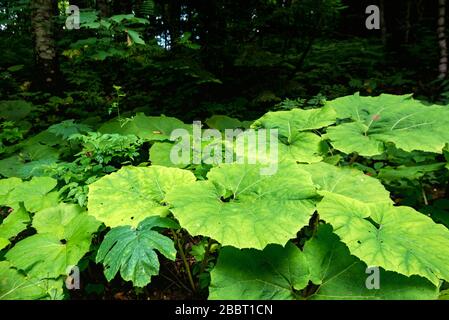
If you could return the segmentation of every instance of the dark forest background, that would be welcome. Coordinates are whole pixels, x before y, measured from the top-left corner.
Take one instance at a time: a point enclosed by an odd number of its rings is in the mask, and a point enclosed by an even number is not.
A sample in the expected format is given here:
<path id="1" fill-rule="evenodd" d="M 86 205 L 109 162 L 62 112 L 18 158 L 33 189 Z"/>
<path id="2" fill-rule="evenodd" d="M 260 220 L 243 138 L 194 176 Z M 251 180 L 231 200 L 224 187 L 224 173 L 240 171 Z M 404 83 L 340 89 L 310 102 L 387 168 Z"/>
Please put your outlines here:
<path id="1" fill-rule="evenodd" d="M 399 0 L 395 1 L 325 0 L 256 0 L 240 1 L 218 0 L 137 0 L 133 1 L 79 0 L 70 2 L 80 8 L 81 29 L 65 29 L 67 1 L 33 0 L 2 0 L 0 4 L 0 100 L 26 100 L 40 107 L 35 110 L 35 124 L 44 127 L 64 119 L 108 118 L 118 99 L 121 113 L 141 111 L 151 115 L 167 114 L 188 121 L 205 118 L 213 114 L 224 114 L 243 119 L 254 119 L 271 109 L 311 104 L 360 91 L 363 95 L 415 93 L 415 97 L 446 104 L 449 98 L 449 84 L 438 76 L 441 51 L 438 41 L 439 6 L 446 2 Z M 382 23 L 380 30 L 367 30 L 365 8 L 373 3 L 381 8 Z"/>

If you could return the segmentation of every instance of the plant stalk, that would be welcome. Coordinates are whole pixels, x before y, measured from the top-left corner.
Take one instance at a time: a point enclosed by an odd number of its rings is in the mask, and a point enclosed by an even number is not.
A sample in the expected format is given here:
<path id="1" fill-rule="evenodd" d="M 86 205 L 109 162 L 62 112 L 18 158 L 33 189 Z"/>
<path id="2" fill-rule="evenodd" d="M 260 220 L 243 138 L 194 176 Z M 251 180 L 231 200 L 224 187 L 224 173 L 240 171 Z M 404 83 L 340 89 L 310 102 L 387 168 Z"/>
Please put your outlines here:
<path id="1" fill-rule="evenodd" d="M 185 255 L 183 247 L 180 240 L 175 231 L 172 230 L 173 235 L 176 242 L 178 246 L 179 252 L 183 261 L 186 271 L 191 287 L 194 292 L 196 291 L 196 287 L 195 286 L 190 268 L 190 265 L 189 265 Z"/>
<path id="2" fill-rule="evenodd" d="M 209 238 L 207 247 L 206 248 L 205 255 L 204 253 L 204 258 L 202 262 L 200 267 L 200 271 L 199 274 L 202 274 L 207 266 L 207 264 L 211 248 L 213 241 Z"/>

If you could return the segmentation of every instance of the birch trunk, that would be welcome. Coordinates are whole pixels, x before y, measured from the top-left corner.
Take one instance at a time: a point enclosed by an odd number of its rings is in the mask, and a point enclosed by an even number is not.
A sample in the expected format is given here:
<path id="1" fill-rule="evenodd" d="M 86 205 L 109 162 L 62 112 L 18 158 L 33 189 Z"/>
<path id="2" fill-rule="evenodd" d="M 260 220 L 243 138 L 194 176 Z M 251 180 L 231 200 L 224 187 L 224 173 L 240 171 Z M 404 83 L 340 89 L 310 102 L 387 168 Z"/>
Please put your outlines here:
<path id="1" fill-rule="evenodd" d="M 54 6 L 51 0 L 32 0 L 31 4 L 32 14 L 32 25 L 35 47 L 36 64 L 40 73 L 41 81 L 40 85 L 46 87 L 52 88 L 57 83 L 56 78 L 58 75 L 58 67 L 53 28 L 53 20 L 52 22 Z"/>

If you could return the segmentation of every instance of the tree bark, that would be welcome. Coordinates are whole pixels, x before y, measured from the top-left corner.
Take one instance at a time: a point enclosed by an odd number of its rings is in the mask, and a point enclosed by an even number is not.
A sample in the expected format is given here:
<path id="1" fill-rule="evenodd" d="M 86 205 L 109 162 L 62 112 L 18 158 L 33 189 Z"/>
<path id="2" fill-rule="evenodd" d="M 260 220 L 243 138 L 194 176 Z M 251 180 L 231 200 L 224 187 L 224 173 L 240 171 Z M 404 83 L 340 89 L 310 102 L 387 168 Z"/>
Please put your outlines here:
<path id="1" fill-rule="evenodd" d="M 31 4 L 32 14 L 31 16 L 33 33 L 35 45 L 35 51 L 36 65 L 39 72 L 40 81 L 39 85 L 53 91 L 57 83 L 57 79 L 59 76 L 59 69 L 55 45 L 53 19 L 53 14 L 54 8 L 51 0 L 32 0 Z"/>
<path id="2" fill-rule="evenodd" d="M 443 79 L 446 78 L 448 70 L 448 63 L 447 46 L 447 42 L 445 30 L 446 3 L 446 0 L 439 0 L 439 9 L 438 28 L 437 32 L 438 34 L 438 38 L 440 50 L 439 76 L 439 79 Z"/>

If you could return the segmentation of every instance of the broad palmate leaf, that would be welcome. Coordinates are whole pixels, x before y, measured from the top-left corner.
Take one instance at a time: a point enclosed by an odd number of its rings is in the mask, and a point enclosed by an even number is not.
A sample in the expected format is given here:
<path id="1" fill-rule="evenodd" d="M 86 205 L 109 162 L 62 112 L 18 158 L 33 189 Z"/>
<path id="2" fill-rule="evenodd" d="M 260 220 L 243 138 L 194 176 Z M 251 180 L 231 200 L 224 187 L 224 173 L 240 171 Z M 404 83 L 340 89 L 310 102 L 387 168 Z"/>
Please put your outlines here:
<path id="1" fill-rule="evenodd" d="M 57 182 L 55 179 L 48 177 L 34 177 L 29 181 L 22 181 L 17 178 L 12 178 L 0 180 L 0 205 L 8 206 L 17 209 L 19 208 L 19 203 L 23 202 L 26 209 L 31 212 L 35 212 L 43 209 L 57 205 L 59 196 L 58 192 L 51 192 L 56 186 Z"/>
<path id="2" fill-rule="evenodd" d="M 319 194 L 323 196 L 330 194 L 336 194 L 344 196 L 348 198 L 362 201 L 365 203 L 387 203 L 391 205 L 392 201 L 389 196 L 389 193 L 378 180 L 364 174 L 359 170 L 348 168 L 340 168 L 324 163 L 316 163 L 318 164 L 304 165 L 299 166 L 311 175 L 314 184 Z"/>
<path id="3" fill-rule="evenodd" d="M 355 152 L 363 156 L 373 156 L 382 154 L 385 150 L 385 143 L 393 143 L 396 147 L 408 152 L 416 150 L 441 154 L 444 147 L 449 141 L 449 108 L 441 106 L 426 106 L 418 101 L 412 99 L 410 95 L 400 96 L 385 94 L 375 97 L 362 97 L 358 94 L 351 96 L 344 97 L 328 102 L 327 105 L 333 107 L 337 113 L 337 119 L 350 119 L 351 122 L 343 123 L 334 127 L 328 127 L 326 136 L 335 148 L 348 154 Z"/>
<path id="4" fill-rule="evenodd" d="M 323 128 L 335 123 L 336 119 L 336 113 L 332 107 L 324 107 L 319 109 L 304 110 L 300 109 L 295 109 L 288 111 L 269 112 L 259 119 L 254 122 L 252 126 L 254 128 L 277 129 L 279 130 L 279 135 L 285 137 L 289 137 L 299 132 Z"/>
<path id="5" fill-rule="evenodd" d="M 323 159 L 322 155 L 328 150 L 323 139 L 314 133 L 306 132 L 296 132 L 287 137 L 279 136 L 274 135 L 272 131 L 258 130 L 256 131 L 248 131 L 244 132 L 237 137 L 237 142 L 235 146 L 236 161 L 239 163 L 248 163 L 252 164 L 257 163 L 265 164 L 272 163 L 315 163 L 319 162 Z M 239 147 L 242 143 L 243 148 Z"/>
<path id="6" fill-rule="evenodd" d="M 12 209 L 13 211 L 4 219 L 0 225 L 0 250 L 10 244 L 10 239 L 14 237 L 27 228 L 27 226 L 30 222 L 30 217 L 28 213 L 22 206 L 18 209 Z"/>
<path id="7" fill-rule="evenodd" d="M 386 270 L 398 272 L 407 276 L 418 275 L 429 279 L 433 284 L 438 285 L 440 279 L 449 280 L 449 230 L 442 225 L 436 224 L 428 217 L 408 207 L 396 207 L 386 204 L 368 204 L 335 194 L 327 194 L 317 207 L 321 218 L 332 225 L 336 233 L 348 247 L 351 253 L 369 265 L 382 267 Z"/>
<path id="8" fill-rule="evenodd" d="M 318 129 L 331 125 L 336 122 L 336 112 L 330 107 L 326 107 L 319 109 L 306 110 L 298 109 L 287 111 L 269 112 L 261 118 L 253 123 L 252 128 L 271 130 L 278 130 L 279 142 L 279 162 L 292 162 L 315 163 L 322 160 L 321 154 L 326 153 L 326 148 L 321 137 L 314 133 L 306 132 L 311 130 Z"/>
<path id="9" fill-rule="evenodd" d="M 225 247 L 221 249 L 217 264 L 211 273 L 211 284 L 209 290 L 209 299 L 214 300 L 276 300 L 297 299 L 297 291 L 301 290 L 307 286 L 309 279 L 309 268 L 303 253 L 293 244 L 288 242 L 285 248 L 279 245 L 269 245 L 262 252 L 254 249 L 246 249 L 240 250 L 233 247 Z"/>
<path id="10" fill-rule="evenodd" d="M 323 299 L 328 300 L 332 299 L 345 300 L 353 299 L 360 300 L 370 299 L 397 300 L 414 300 L 435 299 L 439 296 L 437 286 L 433 285 L 426 279 L 416 276 L 407 277 L 394 272 L 386 271 L 379 267 L 379 288 L 374 288 L 368 289 L 366 284 L 367 280 L 372 285 L 368 278 L 372 273 L 372 271 L 367 270 L 367 265 L 355 257 L 351 255 L 347 247 L 340 241 L 336 235 L 332 233 L 332 227 L 328 225 L 321 225 L 315 237 L 307 242 L 304 247 L 304 253 L 310 268 L 311 276 L 311 281 L 318 287 L 314 293 L 307 298 L 312 299 Z"/>
<path id="11" fill-rule="evenodd" d="M 289 239 L 295 238 L 296 234 L 303 226 L 307 225 L 311 216 L 315 210 L 315 202 L 313 198 L 317 195 L 309 174 L 294 164 L 279 164 L 277 172 L 273 175 L 261 175 L 261 165 L 225 164 L 214 168 L 208 174 L 208 181 L 199 181 L 193 184 L 177 186 L 167 194 L 166 199 L 171 206 L 171 210 L 182 226 L 192 235 L 199 235 L 208 236 L 218 241 L 223 245 L 230 245 L 241 248 L 251 248 L 262 249 L 270 243 L 285 245 Z"/>
<path id="12" fill-rule="evenodd" d="M 98 228 L 100 223 L 76 205 L 60 204 L 59 206 L 45 209 L 36 213 L 32 224 L 38 233 L 22 240 L 6 253 L 5 258 L 15 267 L 26 272 L 29 275 L 38 278 L 55 278 L 61 275 L 65 275 L 68 267 L 75 266 L 84 255 L 89 251 L 92 235 Z"/>
<path id="13" fill-rule="evenodd" d="M 149 141 L 159 141 L 170 140 L 170 136 L 173 130 L 178 129 L 184 129 L 190 131 L 192 130 L 192 126 L 188 126 L 180 120 L 171 117 L 161 116 L 160 117 L 146 116 L 142 113 L 139 113 L 131 119 L 126 119 L 123 123 L 117 119 L 111 120 L 100 127 L 99 132 L 104 133 L 117 133 L 123 135 L 134 135 L 142 139 Z"/>
<path id="14" fill-rule="evenodd" d="M 128 226 L 117 227 L 111 230 L 105 237 L 98 251 L 96 258 L 96 262 L 102 262 L 105 267 L 104 273 L 108 281 L 112 280 L 119 271 L 123 279 L 128 281 L 132 281 L 134 286 L 139 287 L 143 287 L 151 282 L 151 276 L 159 274 L 159 261 L 155 249 L 169 259 L 174 261 L 176 257 L 176 251 L 173 241 L 167 237 L 162 235 L 156 231 L 151 230 L 157 227 L 164 228 L 178 228 L 177 224 L 168 218 L 154 217 L 150 217 L 141 222 L 136 229 Z"/>
<path id="15" fill-rule="evenodd" d="M 98 220 L 103 222 L 110 227 L 124 226 L 126 225 L 134 227 L 146 218 L 150 216 L 158 216 L 168 214 L 168 209 L 163 203 L 165 193 L 171 189 L 174 185 L 187 185 L 192 183 L 196 180 L 193 174 L 188 171 L 175 168 L 168 168 L 160 166 L 152 166 L 150 167 L 124 167 L 118 171 L 102 178 L 89 186 L 88 203 L 88 208 L 89 214 L 93 216 Z"/>
<path id="16" fill-rule="evenodd" d="M 46 296 L 46 292 L 44 289 L 43 284 L 35 280 L 30 279 L 15 269 L 12 268 L 9 262 L 5 261 L 0 261 L 0 300 L 33 300 L 43 298 Z"/>

